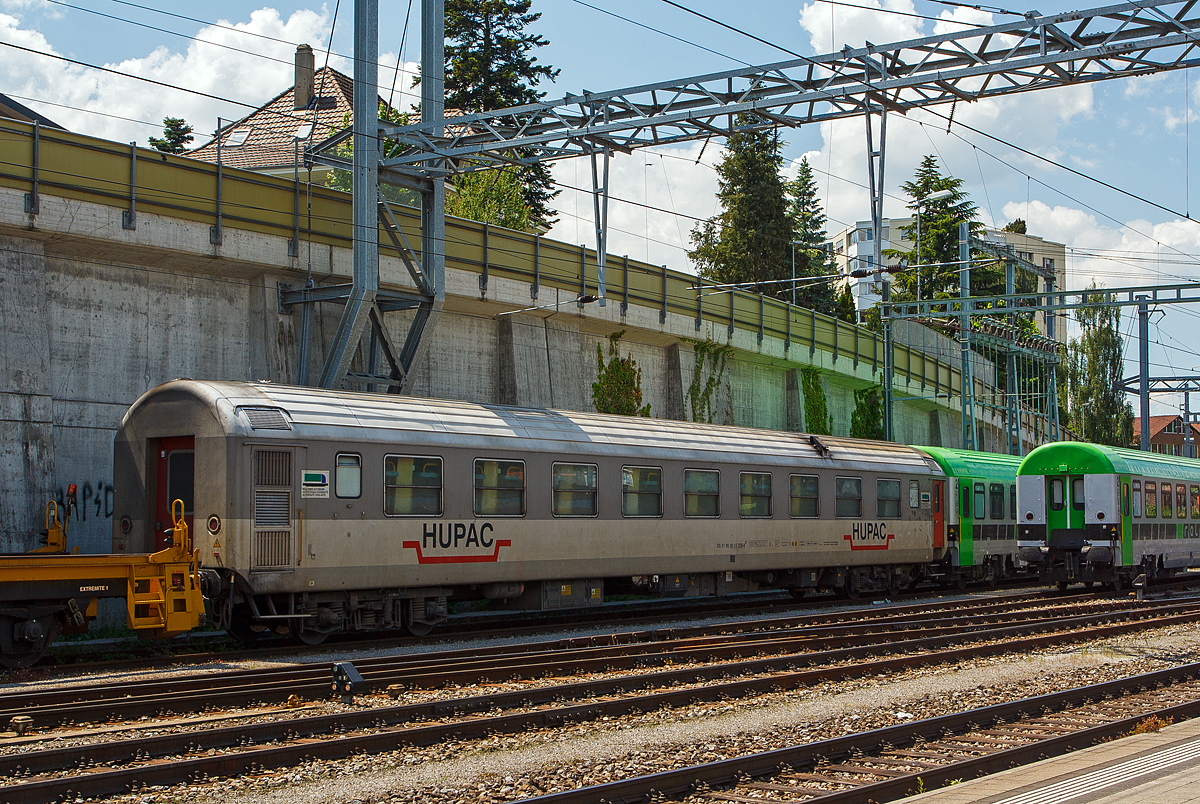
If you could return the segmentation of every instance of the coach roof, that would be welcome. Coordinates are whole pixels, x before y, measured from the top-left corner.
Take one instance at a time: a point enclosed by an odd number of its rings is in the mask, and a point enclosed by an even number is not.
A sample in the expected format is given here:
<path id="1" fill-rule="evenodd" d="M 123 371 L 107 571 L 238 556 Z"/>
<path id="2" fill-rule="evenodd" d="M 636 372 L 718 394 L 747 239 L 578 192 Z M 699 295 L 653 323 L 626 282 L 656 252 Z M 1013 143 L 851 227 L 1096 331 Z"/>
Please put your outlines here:
<path id="1" fill-rule="evenodd" d="M 1127 474 L 1178 480 L 1200 480 L 1200 460 L 1087 443 L 1071 442 L 1058 442 L 1041 446 L 1030 452 L 1022 462 L 1018 471 L 1018 475 L 1050 475 L 1063 473 L 1080 474 Z"/>
<path id="2" fill-rule="evenodd" d="M 160 398 L 177 404 L 189 398 L 194 405 L 206 407 L 227 434 L 260 438 L 400 442 L 405 444 L 454 447 L 470 445 L 483 448 L 640 457 L 684 458 L 724 452 L 723 459 L 762 464 L 784 464 L 801 468 L 858 468 L 864 471 L 898 471 L 940 475 L 936 464 L 914 449 L 900 444 L 821 436 L 820 442 L 830 453 L 824 458 L 805 434 L 647 418 L 503 406 L 394 395 L 355 393 L 264 383 L 184 380 L 171 381 L 148 391 L 128 410 L 123 427 L 130 426 L 142 411 Z M 273 415 L 280 428 L 261 424 Z M 251 415 L 261 426 L 253 428 Z"/>

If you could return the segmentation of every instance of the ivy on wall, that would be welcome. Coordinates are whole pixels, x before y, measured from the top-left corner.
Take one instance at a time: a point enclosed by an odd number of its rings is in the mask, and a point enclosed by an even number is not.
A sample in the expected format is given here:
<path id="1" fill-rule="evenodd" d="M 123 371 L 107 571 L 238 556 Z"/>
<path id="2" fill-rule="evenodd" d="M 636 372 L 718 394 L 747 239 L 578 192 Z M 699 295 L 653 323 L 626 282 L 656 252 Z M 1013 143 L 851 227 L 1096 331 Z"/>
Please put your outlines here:
<path id="1" fill-rule="evenodd" d="M 855 391 L 855 398 L 856 406 L 851 416 L 850 429 L 850 437 L 878 440 L 885 440 L 883 421 L 883 409 L 879 386 L 873 386 Z"/>
<path id="2" fill-rule="evenodd" d="M 597 343 L 597 357 L 598 379 L 592 386 L 592 400 L 597 412 L 623 415 L 650 416 L 650 404 L 641 405 L 643 399 L 641 370 L 630 353 L 622 358 L 619 353 L 619 341 L 626 331 L 622 330 L 609 336 L 609 360 L 605 362 L 602 346 Z"/>
<path id="3" fill-rule="evenodd" d="M 817 435 L 831 435 L 832 421 L 828 411 L 827 401 L 821 384 L 819 372 L 813 368 L 805 368 L 800 371 L 802 391 L 804 398 L 804 415 L 806 432 Z"/>
<path id="4" fill-rule="evenodd" d="M 729 357 L 733 351 L 732 346 L 720 344 L 710 340 L 683 339 L 692 345 L 695 359 L 692 380 L 685 397 L 690 409 L 691 421 L 712 424 L 714 419 L 713 398 L 715 391 L 719 388 L 727 367 Z M 707 364 L 707 378 L 703 375 Z"/>

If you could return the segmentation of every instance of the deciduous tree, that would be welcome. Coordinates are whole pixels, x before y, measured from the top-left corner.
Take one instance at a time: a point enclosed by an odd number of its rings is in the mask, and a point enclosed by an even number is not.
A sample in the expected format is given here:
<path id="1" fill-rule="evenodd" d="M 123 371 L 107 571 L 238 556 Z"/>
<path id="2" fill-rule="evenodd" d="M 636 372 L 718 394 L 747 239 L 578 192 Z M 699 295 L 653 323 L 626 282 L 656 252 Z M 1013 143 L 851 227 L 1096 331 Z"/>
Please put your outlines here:
<path id="1" fill-rule="evenodd" d="M 1091 305 L 1076 310 L 1076 318 L 1081 328 L 1081 336 L 1069 342 L 1066 360 L 1064 364 L 1066 399 L 1060 400 L 1067 408 L 1067 421 L 1077 434 L 1085 435 L 1088 441 L 1119 447 L 1133 446 L 1133 410 L 1123 391 L 1118 390 L 1124 374 L 1123 358 L 1124 340 L 1120 333 L 1121 308 L 1106 303 L 1107 299 L 1102 290 L 1084 296 Z"/>
<path id="2" fill-rule="evenodd" d="M 518 171 L 513 167 L 462 174 L 455 179 L 454 192 L 446 195 L 446 213 L 459 217 L 522 231 L 530 227 L 530 210 L 524 199 L 525 188 Z"/>

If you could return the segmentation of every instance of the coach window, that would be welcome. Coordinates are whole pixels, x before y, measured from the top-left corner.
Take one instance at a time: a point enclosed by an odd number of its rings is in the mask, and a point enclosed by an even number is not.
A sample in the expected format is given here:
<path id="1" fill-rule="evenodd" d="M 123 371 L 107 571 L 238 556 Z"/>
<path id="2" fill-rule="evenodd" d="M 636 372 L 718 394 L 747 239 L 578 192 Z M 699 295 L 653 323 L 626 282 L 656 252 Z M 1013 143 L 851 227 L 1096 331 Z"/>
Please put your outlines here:
<path id="1" fill-rule="evenodd" d="M 1050 499 L 1049 504 L 1051 510 L 1059 511 L 1063 509 L 1064 505 L 1064 484 L 1062 478 L 1053 478 L 1050 482 Z"/>
<path id="2" fill-rule="evenodd" d="M 920 506 L 920 495 L 919 482 L 914 480 L 909 482 L 909 505 L 910 509 L 918 509 Z"/>
<path id="3" fill-rule="evenodd" d="M 790 479 L 790 517 L 795 518 L 817 518 L 819 514 L 819 481 L 818 476 L 802 475 L 792 475 Z"/>
<path id="4" fill-rule="evenodd" d="M 989 485 L 989 518 L 993 520 L 1003 520 L 1005 511 L 1004 488 L 1003 484 L 994 483 Z"/>
<path id="5" fill-rule="evenodd" d="M 715 518 L 720 516 L 720 508 L 719 485 L 720 475 L 718 471 L 700 470 L 684 470 L 685 517 L 704 517 Z"/>
<path id="6" fill-rule="evenodd" d="M 1130 516 L 1130 485 L 1128 482 L 1124 482 L 1121 487 L 1122 489 L 1122 505 L 1121 516 L 1127 518 Z"/>
<path id="7" fill-rule="evenodd" d="M 554 516 L 576 516 L 589 517 L 597 515 L 597 466 L 593 464 L 581 464 L 553 463 L 553 493 L 552 512 Z"/>
<path id="8" fill-rule="evenodd" d="M 1076 510 L 1084 510 L 1085 504 L 1085 492 L 1084 481 L 1082 477 L 1077 477 L 1072 479 L 1072 486 L 1071 490 L 1072 500 L 1072 508 Z"/>
<path id="9" fill-rule="evenodd" d="M 1158 516 L 1157 509 L 1157 484 L 1152 481 L 1145 481 L 1144 485 L 1145 497 L 1145 516 L 1148 518 L 1155 518 Z"/>
<path id="10" fill-rule="evenodd" d="M 742 472 L 740 476 L 740 517 L 745 518 L 766 518 L 771 516 L 771 481 L 772 477 L 770 473 L 760 473 Z"/>
<path id="11" fill-rule="evenodd" d="M 1168 482 L 1162 482 L 1161 487 L 1162 498 L 1161 515 L 1164 518 L 1173 518 L 1172 485 Z"/>
<path id="12" fill-rule="evenodd" d="M 961 483 L 961 497 L 959 515 L 960 519 L 970 519 L 970 513 L 971 488 L 969 483 Z"/>
<path id="13" fill-rule="evenodd" d="M 384 513 L 388 515 L 399 516 L 438 516 L 442 514 L 442 460 L 436 457 L 417 457 L 389 455 L 385 457 Z"/>
<path id="14" fill-rule="evenodd" d="M 1176 516 L 1180 519 L 1187 519 L 1187 504 L 1186 487 L 1183 483 L 1176 486 Z"/>
<path id="15" fill-rule="evenodd" d="M 1010 484 L 1009 491 L 1010 504 L 1009 509 L 1010 510 L 1009 519 L 1013 520 L 1017 520 L 1017 499 L 1016 484 Z"/>
<path id="16" fill-rule="evenodd" d="M 861 518 L 862 514 L 862 483 L 861 478 L 835 477 L 835 513 L 837 517 Z"/>
<path id="17" fill-rule="evenodd" d="M 987 503 L 986 496 L 985 484 L 981 483 L 974 483 L 974 507 L 975 519 L 981 521 L 985 519 L 987 513 L 986 508 Z"/>
<path id="18" fill-rule="evenodd" d="M 335 481 L 335 495 L 340 498 L 357 498 L 361 496 L 361 456 L 354 454 L 337 454 L 336 458 Z"/>
<path id="19" fill-rule="evenodd" d="M 661 469 L 657 467 L 624 466 L 622 470 L 622 514 L 628 517 L 658 517 L 662 515 L 662 492 Z"/>
<path id="20" fill-rule="evenodd" d="M 476 516 L 523 516 L 525 512 L 525 465 L 523 461 L 513 461 L 476 459 L 474 463 L 474 512 Z"/>
<path id="21" fill-rule="evenodd" d="M 900 515 L 900 480 L 877 479 L 877 517 L 883 519 L 897 519 Z"/>
<path id="22" fill-rule="evenodd" d="M 1133 481 L 1132 486 L 1132 493 L 1133 515 L 1136 519 L 1142 517 L 1141 506 L 1141 481 Z"/>
<path id="23" fill-rule="evenodd" d="M 1192 485 L 1190 488 L 1190 510 L 1192 519 L 1200 519 L 1200 486 Z"/>

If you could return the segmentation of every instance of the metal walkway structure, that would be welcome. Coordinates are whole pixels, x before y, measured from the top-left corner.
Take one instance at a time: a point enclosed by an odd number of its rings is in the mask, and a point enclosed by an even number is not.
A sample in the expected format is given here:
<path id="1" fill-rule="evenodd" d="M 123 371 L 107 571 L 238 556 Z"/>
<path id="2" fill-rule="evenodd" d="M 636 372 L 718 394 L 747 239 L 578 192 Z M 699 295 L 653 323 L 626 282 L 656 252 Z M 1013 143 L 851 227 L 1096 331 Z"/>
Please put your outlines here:
<path id="1" fill-rule="evenodd" d="M 318 384 L 337 388 L 348 380 L 400 391 L 444 296 L 444 180 L 458 173 L 586 156 L 592 159 L 598 257 L 598 303 L 604 306 L 609 157 L 614 152 L 727 136 L 738 132 L 799 126 L 858 116 L 865 118 L 876 266 L 880 265 L 886 117 L 890 113 L 1185 68 L 1200 65 L 1200 9 L 1190 0 L 1126 3 L 1050 15 L 1031 14 L 1022 20 L 878 46 L 864 47 L 609 91 L 568 94 L 561 99 L 444 119 L 444 0 L 422 0 L 423 39 L 421 123 L 398 125 L 377 120 L 378 0 L 355 0 L 354 125 L 311 149 L 308 159 L 352 170 L 355 199 L 355 267 L 352 285 L 319 299 L 347 303 Z M 418 190 L 423 200 L 420 257 L 404 243 L 419 291 L 408 299 L 382 300 L 378 285 L 378 221 L 391 215 L 377 190 L 380 180 Z M 416 310 L 401 348 L 392 347 L 382 313 L 405 307 Z M 372 333 L 366 370 L 348 375 L 350 364 L 369 321 Z M 350 137 L 355 145 L 352 163 L 330 152 Z M 309 290 L 293 292 L 288 303 L 309 303 L 318 299 Z M 885 383 L 886 431 L 892 437 L 890 383 Z M 387 375 L 378 371 L 376 354 L 381 352 L 390 365 Z M 890 341 L 885 325 L 885 374 L 891 364 Z"/>

